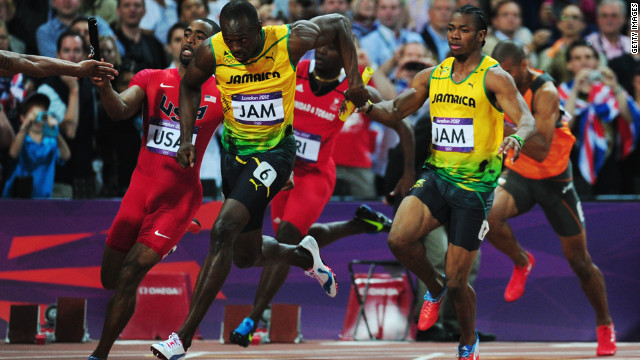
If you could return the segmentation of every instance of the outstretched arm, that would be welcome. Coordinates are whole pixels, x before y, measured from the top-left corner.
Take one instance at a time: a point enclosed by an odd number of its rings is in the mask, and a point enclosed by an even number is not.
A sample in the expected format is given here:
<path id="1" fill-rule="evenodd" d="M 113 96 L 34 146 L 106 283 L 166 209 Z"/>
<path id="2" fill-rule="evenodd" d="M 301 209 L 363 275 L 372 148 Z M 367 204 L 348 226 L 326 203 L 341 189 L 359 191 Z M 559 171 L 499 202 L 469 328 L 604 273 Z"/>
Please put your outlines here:
<path id="1" fill-rule="evenodd" d="M 146 97 L 145 91 L 139 86 L 134 85 L 130 87 L 118 94 L 113 88 L 109 80 L 105 78 L 98 78 L 92 77 L 91 80 L 98 90 L 103 106 L 109 118 L 115 121 L 129 119 L 139 111 Z"/>
<path id="2" fill-rule="evenodd" d="M 176 161 L 184 168 L 195 166 L 196 154 L 192 140 L 196 117 L 201 98 L 201 86 L 213 75 L 215 68 L 215 62 L 209 40 L 202 43 L 198 48 L 194 58 L 189 65 L 185 74 L 180 83 L 180 93 L 179 97 L 181 144 L 176 156 Z"/>
<path id="3" fill-rule="evenodd" d="M 387 121 L 391 123 L 396 123 L 401 121 L 406 117 L 419 109 L 425 102 L 429 95 L 429 79 L 434 67 L 419 72 L 412 81 L 411 87 L 393 99 L 381 102 L 374 105 L 370 104 L 363 106 L 357 110 L 363 112 L 372 119 L 381 123 Z"/>
<path id="4" fill-rule="evenodd" d="M 523 142 L 532 136 L 536 131 L 535 119 L 531 113 L 526 102 L 518 90 L 512 77 L 500 67 L 494 67 L 488 70 L 486 77 L 485 86 L 488 91 L 495 94 L 498 105 L 514 122 L 517 126 L 516 133 L 505 138 L 499 148 L 499 152 L 505 154 L 512 148 L 514 152 L 514 157 L 510 160 L 515 161 L 519 156 L 522 145 L 518 139 L 514 136 L 521 138 Z"/>
<path id="5" fill-rule="evenodd" d="M 299 60 L 308 50 L 317 48 L 332 43 L 341 55 L 342 61 L 347 77 L 349 88 L 345 93 L 346 98 L 351 101 L 358 107 L 363 106 L 367 101 L 369 95 L 363 84 L 359 71 L 357 59 L 357 54 L 352 34 L 350 21 L 344 16 L 339 14 L 329 14 L 306 20 L 298 21 L 290 25 L 290 30 L 289 45 L 292 63 L 297 64 Z"/>
<path id="6" fill-rule="evenodd" d="M 30 76 L 37 77 L 42 77 L 60 75 L 66 75 L 80 77 L 107 77 L 113 79 L 118 73 L 110 63 L 87 60 L 77 63 L 55 58 L 33 55 L 20 54 L 9 51 L 0 50 L 0 75 L 5 76 L 13 75 L 19 73 L 23 73 Z"/>

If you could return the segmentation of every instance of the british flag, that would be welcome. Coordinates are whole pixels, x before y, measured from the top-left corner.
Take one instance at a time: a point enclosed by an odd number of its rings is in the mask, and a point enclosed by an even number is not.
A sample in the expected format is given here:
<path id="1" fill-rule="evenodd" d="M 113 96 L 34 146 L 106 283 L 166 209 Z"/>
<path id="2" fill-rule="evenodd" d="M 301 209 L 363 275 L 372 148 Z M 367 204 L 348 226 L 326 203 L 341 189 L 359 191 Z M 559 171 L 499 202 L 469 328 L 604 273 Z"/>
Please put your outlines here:
<path id="1" fill-rule="evenodd" d="M 640 110 L 631 97 L 627 95 L 627 102 L 634 121 L 630 124 L 620 116 L 620 107 L 615 95 L 609 86 L 599 83 L 594 83 L 586 100 L 577 99 L 574 114 L 577 125 L 577 138 L 576 145 L 579 151 L 578 160 L 578 165 L 581 175 L 591 184 L 595 183 L 598 173 L 607 158 L 608 144 L 604 126 L 616 126 L 616 140 L 619 145 L 620 151 L 618 155 L 620 159 L 626 157 L 634 148 L 640 128 Z M 567 100 L 574 83 L 573 81 L 561 84 L 559 88 L 559 94 L 563 105 Z"/>

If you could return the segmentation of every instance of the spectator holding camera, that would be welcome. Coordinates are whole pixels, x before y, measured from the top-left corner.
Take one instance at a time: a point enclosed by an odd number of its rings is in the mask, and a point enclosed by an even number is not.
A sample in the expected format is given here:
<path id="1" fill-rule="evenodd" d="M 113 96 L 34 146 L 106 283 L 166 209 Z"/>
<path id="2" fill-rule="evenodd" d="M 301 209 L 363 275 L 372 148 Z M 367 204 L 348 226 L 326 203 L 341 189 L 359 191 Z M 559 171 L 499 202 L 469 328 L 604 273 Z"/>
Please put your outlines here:
<path id="1" fill-rule="evenodd" d="M 620 161 L 632 151 L 635 141 L 634 135 L 640 130 L 640 114 L 633 102 L 633 98 L 622 88 L 611 69 L 598 66 L 598 52 L 587 40 L 579 39 L 570 44 L 566 51 L 567 69 L 574 75 L 573 79 L 560 85 L 559 94 L 566 110 L 572 117 L 570 125 L 577 140 L 572 162 L 579 168 L 574 170 L 576 188 L 581 196 L 588 196 L 602 194 L 620 193 L 621 189 Z"/>
<path id="2" fill-rule="evenodd" d="M 573 77 L 568 69 L 565 59 L 566 48 L 574 41 L 580 39 L 582 33 L 586 27 L 586 23 L 581 9 L 577 5 L 569 4 L 562 9 L 556 26 L 561 35 L 552 45 L 541 53 L 537 65 L 540 69 L 548 73 L 557 81 L 561 83 L 568 81 Z"/>
<path id="3" fill-rule="evenodd" d="M 406 29 L 404 26 L 405 19 L 403 9 L 403 3 L 399 0 L 379 0 L 376 12 L 376 28 L 360 40 L 360 44 L 367 52 L 374 68 L 378 67 L 387 61 L 393 58 L 394 53 L 400 45 L 410 42 L 423 42 L 422 37 L 417 33 Z"/>
<path id="4" fill-rule="evenodd" d="M 70 158 L 71 152 L 66 142 L 59 132 L 57 119 L 48 113 L 50 101 L 46 95 L 33 93 L 25 100 L 20 117 L 21 125 L 9 150 L 10 158 L 17 160 L 16 168 L 5 185 L 2 197 L 49 198 L 52 194 L 55 170 L 55 164 L 63 162 Z"/>
<path id="5" fill-rule="evenodd" d="M 410 42 L 403 45 L 399 48 L 396 66 L 390 73 L 392 81 L 394 82 L 397 92 L 399 93 L 407 89 L 414 77 L 417 73 L 438 63 L 434 56 L 426 47 L 422 42 Z"/>
<path id="6" fill-rule="evenodd" d="M 63 166 L 57 168 L 53 197 L 58 198 L 90 198 L 96 195 L 96 173 L 94 172 L 93 161 L 96 154 L 95 135 L 97 120 L 97 97 L 91 81 L 85 78 L 77 79 L 75 77 L 63 75 L 46 78 L 38 88 L 37 92 L 47 95 L 51 102 L 50 110 L 60 121 L 60 131 L 69 145 L 74 155 L 72 159 Z M 57 58 L 74 63 L 79 63 L 88 56 L 84 37 L 74 31 L 66 31 L 57 39 Z"/>

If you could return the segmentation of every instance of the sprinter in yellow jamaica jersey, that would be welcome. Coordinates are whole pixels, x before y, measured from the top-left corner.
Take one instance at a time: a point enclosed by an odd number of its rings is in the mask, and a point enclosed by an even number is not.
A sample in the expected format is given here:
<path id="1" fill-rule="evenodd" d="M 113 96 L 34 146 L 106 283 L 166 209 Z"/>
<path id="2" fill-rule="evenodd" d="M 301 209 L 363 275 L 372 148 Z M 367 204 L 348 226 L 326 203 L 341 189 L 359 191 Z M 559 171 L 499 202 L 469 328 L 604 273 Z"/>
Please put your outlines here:
<path id="1" fill-rule="evenodd" d="M 278 264 L 294 265 L 306 270 L 306 274 L 318 280 L 325 292 L 332 297 L 336 295 L 337 287 L 333 273 L 320 259 L 317 241 L 308 235 L 297 245 L 279 244 L 274 238 L 262 235 L 264 212 L 269 202 L 288 181 L 295 162 L 296 144 L 292 128 L 296 79 L 296 67 L 300 59 L 308 50 L 330 44 L 338 50 L 349 86 L 344 95 L 359 108 L 368 102 L 369 94 L 362 84 L 349 20 L 342 15 L 331 14 L 287 25 L 262 27 L 255 8 L 246 0 L 232 0 L 223 7 L 220 16 L 221 31 L 197 49 L 195 56 L 180 84 L 180 98 L 181 144 L 175 159 L 184 167 L 193 166 L 196 156 L 193 140 L 197 135 L 196 127 L 201 95 L 201 85 L 214 74 L 221 94 L 219 99 L 224 114 L 223 147 L 221 156 L 222 188 L 225 200 L 211 232 L 210 249 L 198 276 L 188 317 L 182 327 L 166 341 L 152 345 L 151 350 L 159 359 L 174 360 L 184 358 L 186 349 L 190 348 L 195 331 L 227 278 L 233 262 L 240 268 Z M 211 99 L 211 107 L 216 103 Z"/>
<path id="2" fill-rule="evenodd" d="M 481 52 L 487 32 L 487 17 L 481 9 L 467 5 L 457 9 L 448 25 L 448 40 L 452 56 L 436 66 L 418 73 L 412 82 L 411 88 L 394 99 L 373 105 L 369 104 L 359 109 L 375 120 L 384 118 L 401 119 L 420 108 L 429 97 L 431 104 L 432 134 L 431 150 L 418 181 L 402 202 L 396 214 L 388 239 L 389 246 L 395 257 L 426 284 L 428 289 L 417 326 L 424 331 L 437 320 L 439 307 L 447 291 L 455 307 L 461 331 L 458 359 L 477 359 L 479 355 L 477 334 L 475 333 L 476 299 L 475 292 L 468 283 L 468 276 L 479 247 L 488 230 L 487 218 L 492 202 L 492 195 L 502 168 L 502 158 L 509 150 L 513 150 L 513 157 L 504 161 L 516 161 L 525 140 L 535 132 L 535 121 L 510 75 L 500 68 L 498 62 Z M 427 259 L 421 237 L 442 225 L 448 229 L 449 243 L 446 255 L 445 274 L 438 274 Z M 503 139 L 503 121 L 504 111 L 519 127 L 514 135 Z"/>

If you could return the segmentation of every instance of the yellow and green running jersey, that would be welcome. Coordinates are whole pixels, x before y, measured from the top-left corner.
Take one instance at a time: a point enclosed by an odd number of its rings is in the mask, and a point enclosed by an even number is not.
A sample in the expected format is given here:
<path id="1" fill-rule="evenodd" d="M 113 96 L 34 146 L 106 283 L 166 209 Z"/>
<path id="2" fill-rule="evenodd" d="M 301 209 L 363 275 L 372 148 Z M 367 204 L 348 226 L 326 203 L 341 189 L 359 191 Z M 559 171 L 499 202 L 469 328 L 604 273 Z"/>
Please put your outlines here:
<path id="1" fill-rule="evenodd" d="M 214 56 L 217 85 L 220 90 L 224 117 L 224 125 L 222 143 L 227 151 L 243 155 L 266 151 L 277 145 L 285 135 L 286 128 L 292 129 L 296 75 L 295 67 L 290 61 L 288 45 L 289 35 L 289 25 L 263 27 L 262 32 L 264 44 L 259 54 L 249 60 L 244 64 L 237 62 L 224 41 L 221 32 L 211 37 L 211 45 Z"/>
<path id="2" fill-rule="evenodd" d="M 484 82 L 488 70 L 492 67 L 498 65 L 497 61 L 485 54 L 476 69 L 465 79 L 457 83 L 452 80 L 453 57 L 446 59 L 432 71 L 429 83 L 429 92 L 432 126 L 432 137 L 431 152 L 426 161 L 444 179 L 464 189 L 475 191 L 491 191 L 496 187 L 502 166 L 502 155 L 497 152 L 503 138 L 503 112 L 495 108 L 487 96 Z"/>

